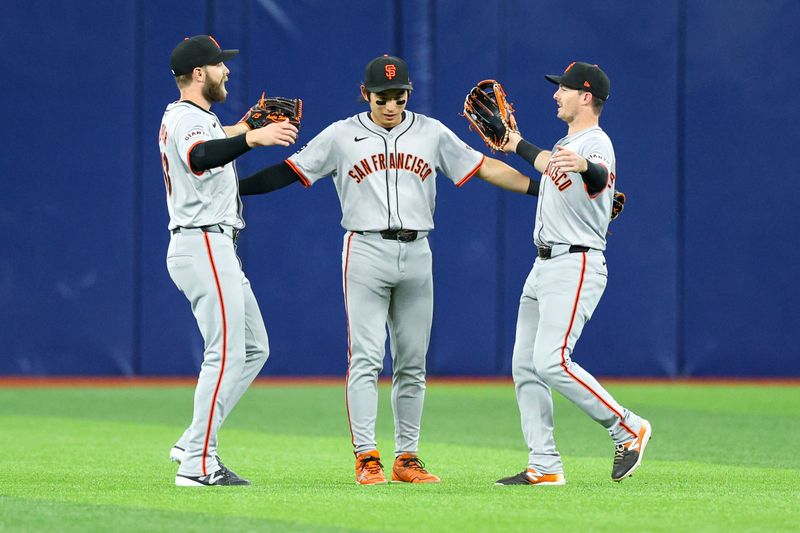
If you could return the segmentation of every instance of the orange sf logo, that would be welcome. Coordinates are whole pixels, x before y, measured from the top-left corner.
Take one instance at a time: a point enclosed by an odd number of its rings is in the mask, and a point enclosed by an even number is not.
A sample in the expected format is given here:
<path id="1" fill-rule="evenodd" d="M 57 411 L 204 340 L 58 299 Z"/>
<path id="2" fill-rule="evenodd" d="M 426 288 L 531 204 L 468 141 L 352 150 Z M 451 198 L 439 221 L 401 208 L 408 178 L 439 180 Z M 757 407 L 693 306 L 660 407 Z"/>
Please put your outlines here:
<path id="1" fill-rule="evenodd" d="M 389 64 L 385 66 L 385 70 L 386 78 L 390 80 L 396 75 L 396 66 L 392 64 Z"/>

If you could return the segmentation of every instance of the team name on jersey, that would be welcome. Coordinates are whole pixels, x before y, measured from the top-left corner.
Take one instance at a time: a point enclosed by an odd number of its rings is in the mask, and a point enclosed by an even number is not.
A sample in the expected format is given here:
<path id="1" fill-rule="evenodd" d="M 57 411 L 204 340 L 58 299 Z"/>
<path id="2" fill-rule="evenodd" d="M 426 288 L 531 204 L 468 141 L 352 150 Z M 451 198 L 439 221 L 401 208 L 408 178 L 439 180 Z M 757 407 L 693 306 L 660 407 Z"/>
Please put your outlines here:
<path id="1" fill-rule="evenodd" d="M 187 140 L 187 141 L 193 137 L 200 135 L 204 133 L 203 130 L 197 129 L 191 131 L 186 135 L 185 140 Z"/>
<path id="2" fill-rule="evenodd" d="M 416 155 L 399 152 L 396 154 L 390 153 L 388 159 L 388 169 L 406 170 L 415 174 L 423 181 L 432 174 L 433 170 L 430 164 Z M 366 177 L 373 173 L 387 170 L 387 159 L 385 153 L 379 153 L 363 159 L 358 162 L 348 171 L 348 175 L 357 183 L 361 183 Z"/>
<path id="3" fill-rule="evenodd" d="M 554 165 L 551 160 L 548 164 L 545 170 L 545 174 L 549 177 L 560 191 L 564 191 L 565 190 L 572 185 L 572 181 L 567 174 L 556 169 Z"/>

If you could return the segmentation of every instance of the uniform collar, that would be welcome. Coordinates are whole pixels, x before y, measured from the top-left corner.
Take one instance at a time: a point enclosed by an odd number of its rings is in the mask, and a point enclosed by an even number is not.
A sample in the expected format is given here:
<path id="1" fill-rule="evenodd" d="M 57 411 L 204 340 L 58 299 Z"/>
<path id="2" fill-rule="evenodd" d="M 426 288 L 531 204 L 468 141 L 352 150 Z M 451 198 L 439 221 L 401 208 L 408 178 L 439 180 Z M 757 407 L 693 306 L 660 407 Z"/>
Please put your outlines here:
<path id="1" fill-rule="evenodd" d="M 194 102 L 193 101 L 184 99 L 185 100 L 180 100 L 174 103 L 179 104 L 186 104 L 190 105 L 203 112 L 209 114 L 213 116 L 217 116 L 214 113 L 209 110 L 207 110 L 203 108 Z"/>
<path id="2" fill-rule="evenodd" d="M 387 137 L 391 136 L 406 130 L 408 125 L 412 122 L 414 113 L 407 110 L 403 111 L 403 120 L 396 126 L 389 130 L 378 125 L 372 121 L 369 115 L 369 110 L 358 115 L 359 120 L 365 128 L 374 133 Z"/>

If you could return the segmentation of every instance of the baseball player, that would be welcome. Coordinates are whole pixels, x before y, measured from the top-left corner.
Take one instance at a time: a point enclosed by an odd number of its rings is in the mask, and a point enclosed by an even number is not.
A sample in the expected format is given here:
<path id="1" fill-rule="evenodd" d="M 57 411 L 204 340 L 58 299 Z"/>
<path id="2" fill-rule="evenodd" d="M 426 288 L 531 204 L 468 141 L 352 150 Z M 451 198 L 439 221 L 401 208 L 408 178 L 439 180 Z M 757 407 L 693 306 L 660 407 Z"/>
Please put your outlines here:
<path id="1" fill-rule="evenodd" d="M 180 100 L 168 105 L 162 119 L 159 141 L 171 236 L 167 257 L 167 267 L 173 281 L 190 302 L 205 344 L 204 359 L 195 392 L 193 420 L 171 451 L 171 457 L 181 462 L 174 484 L 181 486 L 249 485 L 247 481 L 225 467 L 216 454 L 218 429 L 267 360 L 269 352 L 267 332 L 249 281 L 244 274 L 235 250 L 235 241 L 244 224 L 234 159 L 254 146 L 289 145 L 296 141 L 297 129 L 286 121 L 243 133 L 248 128 L 242 124 L 224 127 L 210 108 L 213 103 L 225 101 L 227 94 L 225 86 L 229 72 L 224 62 L 237 55 L 239 50 L 222 50 L 211 36 L 202 35 L 186 39 L 176 46 L 169 60 L 180 92 Z"/>
<path id="2" fill-rule="evenodd" d="M 528 468 L 519 474 L 498 480 L 497 485 L 564 485 L 565 481 L 562 462 L 553 438 L 553 412 L 551 387 L 557 390 L 607 429 L 616 446 L 611 480 L 619 481 L 631 475 L 641 462 L 651 434 L 651 423 L 622 406 L 591 375 L 572 360 L 572 353 L 585 324 L 590 318 L 606 286 L 607 272 L 604 250 L 615 185 L 615 157 L 611 140 L 599 126 L 599 117 L 610 90 L 610 80 L 598 66 L 576 61 L 568 66 L 563 75 L 547 75 L 546 80 L 559 85 L 554 97 L 558 107 L 557 116 L 569 125 L 567 135 L 558 141 L 550 152 L 525 141 L 517 132 L 512 132 L 502 151 L 515 152 L 541 172 L 534 235 L 538 256 L 524 286 L 520 302 L 513 356 L 513 374 L 523 433 L 529 448 Z"/>
<path id="3" fill-rule="evenodd" d="M 506 189 L 526 194 L 532 181 L 501 161 L 485 157 L 472 149 L 439 121 L 406 109 L 412 90 L 406 63 L 398 57 L 381 56 L 368 63 L 360 93 L 370 110 L 329 125 L 288 160 L 240 183 L 241 195 L 265 193 L 298 180 L 307 188 L 326 176 L 332 176 L 340 200 L 344 233 L 342 253 L 343 288 L 348 332 L 347 411 L 355 457 L 355 475 L 358 485 L 387 484 L 375 436 L 378 396 L 378 377 L 382 369 L 387 323 L 393 360 L 392 403 L 395 426 L 395 447 L 391 478 L 393 482 L 434 483 L 441 479 L 427 471 L 417 455 L 426 380 L 425 360 L 430 338 L 433 307 L 432 258 L 427 236 L 433 229 L 437 174 L 443 173 L 459 188 L 475 175 Z"/>

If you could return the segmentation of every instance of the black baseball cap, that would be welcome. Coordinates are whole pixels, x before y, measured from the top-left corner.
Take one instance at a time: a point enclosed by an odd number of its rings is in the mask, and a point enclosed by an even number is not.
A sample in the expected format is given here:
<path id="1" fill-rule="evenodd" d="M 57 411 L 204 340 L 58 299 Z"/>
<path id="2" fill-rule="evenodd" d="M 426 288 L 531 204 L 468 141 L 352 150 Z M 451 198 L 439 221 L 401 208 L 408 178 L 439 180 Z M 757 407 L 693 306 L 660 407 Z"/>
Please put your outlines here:
<path id="1" fill-rule="evenodd" d="M 170 63 L 172 71 L 175 76 L 191 73 L 194 68 L 209 65 L 214 65 L 232 58 L 239 54 L 239 49 L 227 50 L 222 50 L 218 43 L 213 37 L 206 35 L 200 35 L 185 39 L 175 47 L 170 56 Z"/>
<path id="2" fill-rule="evenodd" d="M 598 65 L 591 64 L 583 62 L 573 62 L 567 67 L 562 75 L 545 75 L 545 78 L 549 81 L 569 88 L 583 90 L 589 92 L 594 96 L 604 101 L 610 96 L 610 81 L 608 77 Z"/>
<path id="3" fill-rule="evenodd" d="M 366 67 L 364 81 L 364 85 L 367 91 L 372 92 L 380 92 L 391 89 L 403 89 L 412 90 L 413 88 L 408 75 L 408 66 L 404 60 L 396 56 L 383 55 L 372 60 Z"/>

